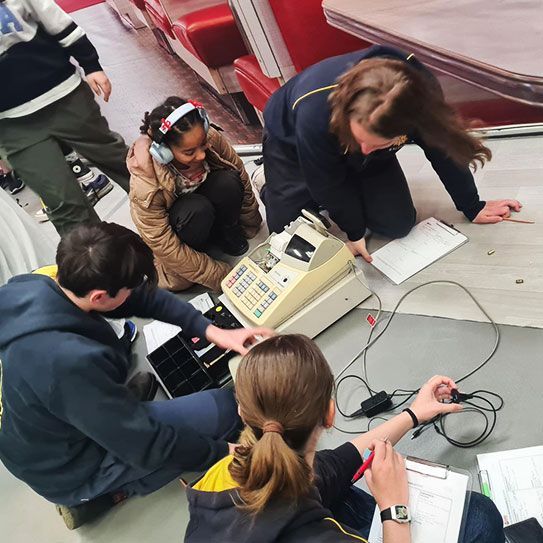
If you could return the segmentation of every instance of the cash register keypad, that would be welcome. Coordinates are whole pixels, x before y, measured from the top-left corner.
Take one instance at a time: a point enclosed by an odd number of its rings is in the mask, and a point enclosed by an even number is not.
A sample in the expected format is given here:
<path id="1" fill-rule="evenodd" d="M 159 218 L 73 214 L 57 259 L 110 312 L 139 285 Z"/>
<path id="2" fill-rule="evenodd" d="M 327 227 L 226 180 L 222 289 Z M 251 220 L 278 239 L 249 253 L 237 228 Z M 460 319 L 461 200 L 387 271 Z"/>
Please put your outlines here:
<path id="1" fill-rule="evenodd" d="M 272 304 L 277 299 L 278 295 L 270 286 L 260 279 L 250 270 L 244 264 L 234 271 L 234 273 L 228 278 L 227 286 L 258 319 Z"/>

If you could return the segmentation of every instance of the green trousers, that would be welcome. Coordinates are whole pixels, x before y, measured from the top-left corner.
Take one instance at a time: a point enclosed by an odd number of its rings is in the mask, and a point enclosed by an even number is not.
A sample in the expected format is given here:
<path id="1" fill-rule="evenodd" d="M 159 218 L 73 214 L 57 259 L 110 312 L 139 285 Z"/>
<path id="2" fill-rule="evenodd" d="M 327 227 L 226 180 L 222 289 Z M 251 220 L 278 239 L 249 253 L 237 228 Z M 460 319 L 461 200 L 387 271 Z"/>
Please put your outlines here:
<path id="1" fill-rule="evenodd" d="M 61 236 L 80 223 L 100 221 L 98 216 L 83 192 L 64 156 L 59 143 L 64 143 L 98 168 L 127 192 L 129 191 L 129 175 L 126 165 L 127 146 L 120 135 L 111 131 L 87 83 L 82 82 L 74 91 L 52 104 L 32 114 L 23 117 L 0 119 L 0 156 L 7 159 L 20 178 L 41 198 L 48 209 L 48 216 Z"/>

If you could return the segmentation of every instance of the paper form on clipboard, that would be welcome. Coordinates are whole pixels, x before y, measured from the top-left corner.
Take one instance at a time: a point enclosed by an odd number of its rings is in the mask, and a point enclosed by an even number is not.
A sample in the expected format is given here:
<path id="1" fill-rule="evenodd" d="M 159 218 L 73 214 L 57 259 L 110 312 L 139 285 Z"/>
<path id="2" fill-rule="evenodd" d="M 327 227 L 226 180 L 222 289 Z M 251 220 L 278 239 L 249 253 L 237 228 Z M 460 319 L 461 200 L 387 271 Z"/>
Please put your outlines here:
<path id="1" fill-rule="evenodd" d="M 396 284 L 401 283 L 454 250 L 469 240 L 465 235 L 435 218 L 431 217 L 417 224 L 407 236 L 390 242 L 372 254 L 373 260 L 372 264 Z"/>
<path id="2" fill-rule="evenodd" d="M 410 527 L 412 543 L 457 543 L 462 529 L 467 508 L 467 491 L 469 487 L 470 477 L 468 473 L 453 470 L 446 466 L 431 463 L 417 459 L 407 458 L 406 463 L 409 491 L 409 506 L 412 519 Z M 383 543 L 382 526 L 379 509 L 376 508 L 368 539 L 368 543 Z"/>
<path id="3" fill-rule="evenodd" d="M 543 445 L 526 448 L 476 455 L 480 471 L 485 473 L 488 481 L 490 495 L 503 517 L 505 526 L 534 517 L 543 525 Z"/>

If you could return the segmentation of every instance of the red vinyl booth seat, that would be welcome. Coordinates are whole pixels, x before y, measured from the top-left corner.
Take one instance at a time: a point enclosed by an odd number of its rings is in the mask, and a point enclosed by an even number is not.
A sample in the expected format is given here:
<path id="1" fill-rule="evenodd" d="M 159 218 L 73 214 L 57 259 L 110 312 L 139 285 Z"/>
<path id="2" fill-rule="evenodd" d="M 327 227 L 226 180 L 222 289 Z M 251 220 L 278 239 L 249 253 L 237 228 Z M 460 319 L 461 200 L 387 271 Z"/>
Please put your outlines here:
<path id="1" fill-rule="evenodd" d="M 184 15 L 173 23 L 172 28 L 175 35 L 182 45 L 209 68 L 217 68 L 227 65 L 231 65 L 236 58 L 248 53 L 231 11 L 227 3 L 225 3 L 203 9 Z"/>
<path id="2" fill-rule="evenodd" d="M 326 58 L 366 48 L 372 44 L 333 27 L 327 23 L 322 6 L 322 0 L 298 0 L 294 2 L 290 0 L 268 0 L 271 7 L 285 43 L 297 72 L 301 71 L 310 66 Z"/>
<path id="3" fill-rule="evenodd" d="M 234 70 L 241 88 L 250 104 L 258 110 L 263 111 L 266 103 L 272 93 L 280 87 L 279 81 L 275 78 L 269 78 L 264 75 L 254 55 L 248 55 L 238 58 L 234 62 Z"/>
<path id="4" fill-rule="evenodd" d="M 158 28 L 163 31 L 166 35 L 173 39 L 176 39 L 172 31 L 171 24 L 169 18 L 159 0 L 144 0 L 145 9 L 156 26 Z"/>
<path id="5" fill-rule="evenodd" d="M 146 9 L 145 0 L 130 0 L 131 3 L 137 8 L 141 11 L 145 11 Z"/>

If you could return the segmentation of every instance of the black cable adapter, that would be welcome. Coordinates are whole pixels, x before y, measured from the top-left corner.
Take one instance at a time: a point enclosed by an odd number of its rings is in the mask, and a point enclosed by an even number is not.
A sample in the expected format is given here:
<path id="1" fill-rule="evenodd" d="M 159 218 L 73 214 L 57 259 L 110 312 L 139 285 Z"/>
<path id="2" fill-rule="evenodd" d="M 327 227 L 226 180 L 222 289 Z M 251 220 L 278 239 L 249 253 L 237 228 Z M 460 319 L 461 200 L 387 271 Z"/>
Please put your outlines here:
<path id="1" fill-rule="evenodd" d="M 370 418 L 375 416 L 385 411 L 391 407 L 392 403 L 390 396 L 384 391 L 380 391 L 369 398 L 361 402 L 361 410 L 366 417 Z"/>

